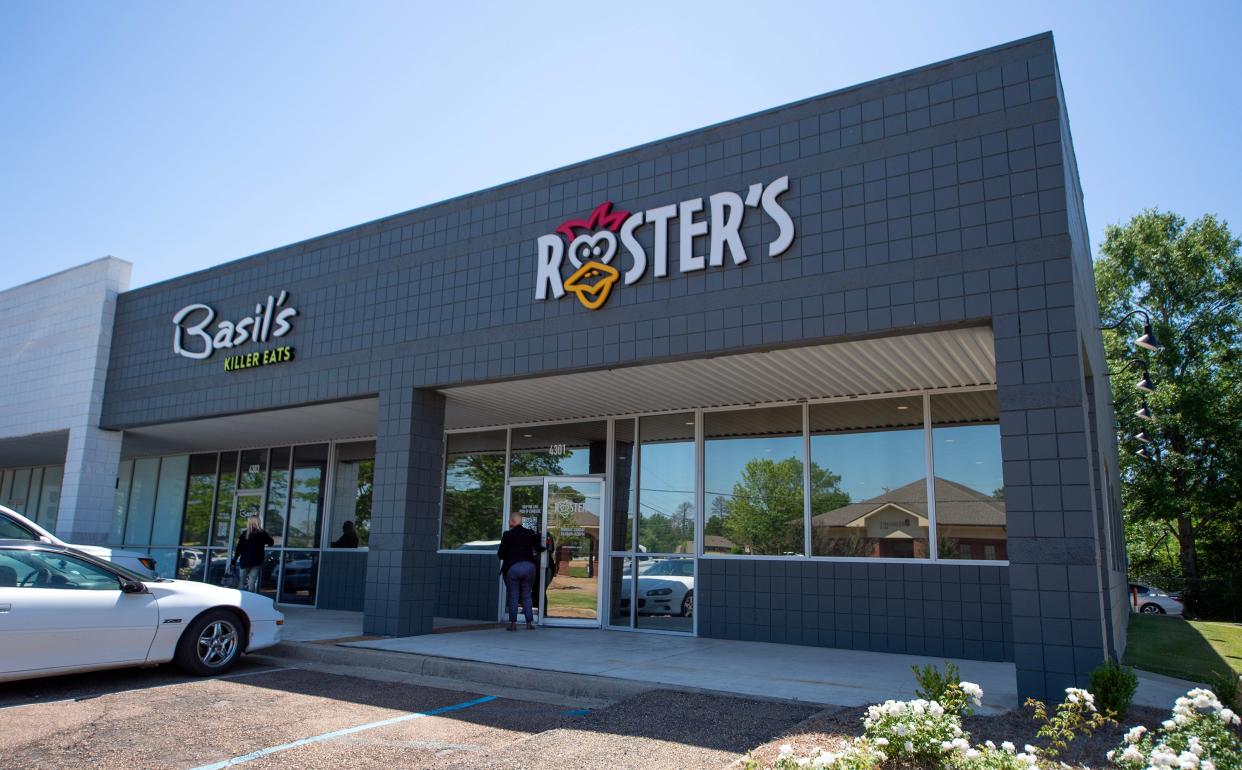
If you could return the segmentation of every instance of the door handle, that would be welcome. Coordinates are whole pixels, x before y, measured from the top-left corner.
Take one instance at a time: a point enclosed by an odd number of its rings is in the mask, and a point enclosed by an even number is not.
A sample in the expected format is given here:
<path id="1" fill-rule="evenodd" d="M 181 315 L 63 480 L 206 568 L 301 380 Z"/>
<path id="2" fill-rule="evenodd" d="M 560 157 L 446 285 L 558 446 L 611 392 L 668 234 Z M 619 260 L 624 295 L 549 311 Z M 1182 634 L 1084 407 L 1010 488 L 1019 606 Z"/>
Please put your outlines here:
<path id="1" fill-rule="evenodd" d="M 0 614 L 10 613 L 11 609 L 11 604 L 7 603 L 3 603 L 5 604 L 0 604 Z"/>

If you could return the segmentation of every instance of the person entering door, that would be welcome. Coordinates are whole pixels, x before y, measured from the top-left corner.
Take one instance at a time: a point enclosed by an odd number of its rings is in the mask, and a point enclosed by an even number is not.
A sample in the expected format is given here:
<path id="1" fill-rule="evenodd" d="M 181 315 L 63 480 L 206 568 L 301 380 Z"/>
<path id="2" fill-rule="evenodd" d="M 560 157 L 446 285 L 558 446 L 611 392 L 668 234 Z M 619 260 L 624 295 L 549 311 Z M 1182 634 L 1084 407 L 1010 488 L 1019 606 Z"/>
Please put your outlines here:
<path id="1" fill-rule="evenodd" d="M 512 512 L 509 519 L 509 529 L 502 535 L 497 554 L 502 563 L 501 572 L 506 584 L 506 601 L 509 618 L 508 631 L 516 631 L 518 604 L 520 600 L 528 630 L 535 630 L 532 603 L 532 591 L 540 555 L 544 548 L 537 534 L 523 526 L 523 520 L 520 512 Z"/>

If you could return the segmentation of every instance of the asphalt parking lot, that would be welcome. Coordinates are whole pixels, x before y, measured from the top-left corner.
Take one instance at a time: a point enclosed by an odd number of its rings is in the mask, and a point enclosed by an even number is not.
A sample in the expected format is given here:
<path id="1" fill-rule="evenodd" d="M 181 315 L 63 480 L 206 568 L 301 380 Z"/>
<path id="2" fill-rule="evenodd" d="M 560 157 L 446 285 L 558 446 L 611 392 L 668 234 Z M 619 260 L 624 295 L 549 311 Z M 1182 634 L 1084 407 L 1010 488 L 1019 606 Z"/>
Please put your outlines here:
<path id="1" fill-rule="evenodd" d="M 727 766 L 747 751 L 796 725 L 816 711 L 815 707 L 656 690 L 610 704 L 557 703 L 337 673 L 320 669 L 274 665 L 246 660 L 226 677 L 194 680 L 167 666 L 0 684 L 0 768 L 202 768 L 236 766 L 250 768 L 625 768 L 714 768 Z"/>

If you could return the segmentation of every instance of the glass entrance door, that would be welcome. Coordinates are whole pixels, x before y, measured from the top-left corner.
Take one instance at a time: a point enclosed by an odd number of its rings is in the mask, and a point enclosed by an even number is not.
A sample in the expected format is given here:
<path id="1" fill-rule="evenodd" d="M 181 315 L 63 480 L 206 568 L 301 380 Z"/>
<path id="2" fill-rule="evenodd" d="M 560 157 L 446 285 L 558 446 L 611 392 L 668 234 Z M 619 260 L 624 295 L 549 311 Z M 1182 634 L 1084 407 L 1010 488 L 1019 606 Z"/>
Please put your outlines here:
<path id="1" fill-rule="evenodd" d="M 507 498 L 506 527 L 508 514 L 514 512 L 521 514 L 524 526 L 538 534 L 546 549 L 542 557 L 532 603 L 540 624 L 563 626 L 600 626 L 600 517 L 603 510 L 603 480 L 590 477 L 528 477 L 510 481 Z"/>
<path id="2" fill-rule="evenodd" d="M 558 625 L 599 625 L 600 519 L 603 509 L 603 483 L 600 479 L 585 478 L 547 477 L 544 484 L 544 541 L 548 548 L 545 554 L 545 568 L 541 571 L 544 582 L 542 623 Z"/>

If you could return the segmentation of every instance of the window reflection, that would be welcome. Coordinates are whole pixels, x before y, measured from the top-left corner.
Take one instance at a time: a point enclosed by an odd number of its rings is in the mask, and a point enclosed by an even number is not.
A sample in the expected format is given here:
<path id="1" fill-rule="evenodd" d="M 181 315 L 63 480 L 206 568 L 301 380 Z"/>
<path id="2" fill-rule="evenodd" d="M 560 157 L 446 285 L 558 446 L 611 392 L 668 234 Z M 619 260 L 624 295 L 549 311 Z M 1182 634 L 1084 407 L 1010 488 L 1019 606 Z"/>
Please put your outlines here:
<path id="1" fill-rule="evenodd" d="M 276 546 L 283 546 L 285 520 L 288 504 L 290 476 L 291 447 L 280 447 L 271 449 L 271 468 L 269 479 L 264 525 L 265 529 L 273 539 Z"/>
<path id="2" fill-rule="evenodd" d="M 366 547 L 369 541 L 372 495 L 374 477 L 375 441 L 364 441 L 337 445 L 334 488 L 334 497 L 327 537 L 331 539 L 331 548 L 353 548 Z"/>
<path id="3" fill-rule="evenodd" d="M 694 502 L 695 454 L 694 448 L 695 418 L 693 412 L 642 417 L 639 422 L 640 454 L 638 509 L 638 550 L 648 553 L 694 553 L 696 514 Z"/>
<path id="4" fill-rule="evenodd" d="M 923 397 L 914 397 L 811 405 L 809 409 L 812 491 L 811 497 L 813 556 L 830 556 L 901 558 L 928 558 L 929 534 L 923 408 Z"/>
<path id="5" fill-rule="evenodd" d="M 782 407 L 705 413 L 705 442 L 704 449 L 706 518 L 704 536 L 719 538 L 720 550 L 731 553 L 759 555 L 798 555 L 804 552 L 803 448 L 801 406 Z"/>
<path id="6" fill-rule="evenodd" d="M 636 485 L 638 454 L 635 445 L 635 430 L 636 420 L 632 418 L 617 419 L 614 426 L 615 454 L 614 481 L 612 503 L 613 514 L 611 547 L 615 551 L 632 551 L 634 536 L 633 527 L 638 501 Z"/>
<path id="7" fill-rule="evenodd" d="M 606 453 L 607 421 L 534 426 L 511 429 L 512 451 L 510 477 L 547 476 L 551 475 L 580 476 L 605 473 L 606 469 Z"/>
<path id="8" fill-rule="evenodd" d="M 995 391 L 934 396 L 931 400 L 933 451 L 934 455 L 938 556 L 943 559 L 1007 559 L 1007 536 L 998 411 Z"/>
<path id="9" fill-rule="evenodd" d="M 314 547 L 318 545 L 319 529 L 323 498 L 323 487 L 328 455 L 328 444 L 295 447 L 292 476 L 291 497 L 286 545 L 292 547 Z"/>
<path id="10" fill-rule="evenodd" d="M 638 559 L 637 598 L 637 626 L 641 628 L 688 632 L 693 630 L 695 564 L 693 558 L 664 558 L 654 557 Z M 623 593 L 629 590 L 628 584 L 633 576 L 629 575 L 622 580 Z"/>
<path id="11" fill-rule="evenodd" d="M 193 546 L 206 544 L 211 517 L 211 512 L 216 476 L 217 455 L 213 454 L 199 454 L 190 457 L 188 482 L 182 531 L 182 545 Z"/>
<path id="12" fill-rule="evenodd" d="M 495 550 L 503 530 L 503 510 L 506 431 L 495 431 L 449 434 L 446 446 L 446 471 L 440 548 L 444 549 Z"/>

